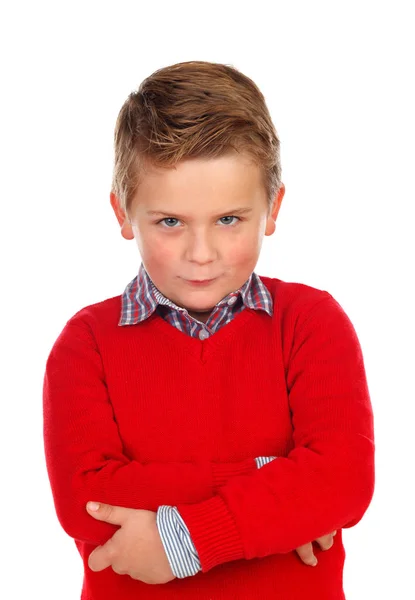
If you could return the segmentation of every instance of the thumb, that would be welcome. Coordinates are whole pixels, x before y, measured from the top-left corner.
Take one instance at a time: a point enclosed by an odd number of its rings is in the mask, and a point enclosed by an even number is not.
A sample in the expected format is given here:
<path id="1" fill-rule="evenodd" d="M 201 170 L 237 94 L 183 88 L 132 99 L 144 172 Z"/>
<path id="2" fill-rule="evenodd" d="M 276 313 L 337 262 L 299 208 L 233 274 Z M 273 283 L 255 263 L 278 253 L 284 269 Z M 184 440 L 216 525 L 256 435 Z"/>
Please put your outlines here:
<path id="1" fill-rule="evenodd" d="M 116 525 L 122 525 L 125 521 L 129 513 L 130 509 L 118 506 L 115 506 L 107 504 L 94 502 L 88 502 L 86 506 L 88 513 L 92 516 L 98 520 L 103 521 Z"/>

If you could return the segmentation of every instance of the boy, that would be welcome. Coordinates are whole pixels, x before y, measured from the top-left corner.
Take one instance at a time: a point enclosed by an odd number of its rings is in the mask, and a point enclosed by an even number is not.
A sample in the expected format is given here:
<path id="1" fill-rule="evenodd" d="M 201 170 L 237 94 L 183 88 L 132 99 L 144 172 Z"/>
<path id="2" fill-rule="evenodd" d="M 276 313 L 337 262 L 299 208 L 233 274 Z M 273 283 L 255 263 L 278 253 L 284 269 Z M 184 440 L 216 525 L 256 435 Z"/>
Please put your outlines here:
<path id="1" fill-rule="evenodd" d="M 374 490 L 374 442 L 373 417 L 362 353 L 354 327 L 340 305 L 327 291 L 254 273 L 264 235 L 272 235 L 285 190 L 281 177 L 278 138 L 262 94 L 252 80 L 230 66 L 199 61 L 181 63 L 156 71 L 124 102 L 115 128 L 115 161 L 111 203 L 125 239 L 135 239 L 142 261 L 138 274 L 126 287 L 123 294 L 81 309 L 66 324 L 48 356 L 44 381 L 44 434 L 46 461 L 57 514 L 62 527 L 74 539 L 84 563 L 83 600 L 158 598 L 227 599 L 344 600 L 342 581 L 345 557 L 341 529 L 358 524 L 369 506 Z M 318 566 L 309 568 L 314 539 Z M 97 511 L 87 507 L 88 501 L 101 503 Z"/>

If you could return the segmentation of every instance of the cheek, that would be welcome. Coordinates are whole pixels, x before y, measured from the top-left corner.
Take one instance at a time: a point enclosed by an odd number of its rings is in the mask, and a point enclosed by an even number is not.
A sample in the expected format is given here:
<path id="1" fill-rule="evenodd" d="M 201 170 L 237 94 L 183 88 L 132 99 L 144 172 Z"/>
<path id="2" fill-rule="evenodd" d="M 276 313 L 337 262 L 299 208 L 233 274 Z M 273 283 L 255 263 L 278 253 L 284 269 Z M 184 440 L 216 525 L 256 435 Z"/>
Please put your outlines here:
<path id="1" fill-rule="evenodd" d="M 172 249 L 171 245 L 161 242 L 153 237 L 148 238 L 143 240 L 141 255 L 149 265 L 156 266 L 159 270 L 163 270 L 163 266 L 165 268 L 175 260 L 175 255 Z"/>
<path id="2" fill-rule="evenodd" d="M 231 245 L 227 253 L 228 263 L 233 265 L 237 265 L 249 263 L 257 258 L 260 249 L 260 245 L 257 238 L 258 237 L 252 237 L 247 239 L 241 240 Z"/>

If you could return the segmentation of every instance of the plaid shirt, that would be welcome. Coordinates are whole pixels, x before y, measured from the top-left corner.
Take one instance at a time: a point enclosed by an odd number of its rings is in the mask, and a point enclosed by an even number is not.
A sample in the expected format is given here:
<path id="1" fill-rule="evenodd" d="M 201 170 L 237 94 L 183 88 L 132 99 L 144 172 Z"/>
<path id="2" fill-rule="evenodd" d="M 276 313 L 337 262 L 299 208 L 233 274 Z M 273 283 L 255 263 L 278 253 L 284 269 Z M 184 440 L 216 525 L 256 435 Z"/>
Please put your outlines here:
<path id="1" fill-rule="evenodd" d="M 156 287 L 141 262 L 138 274 L 126 287 L 121 299 L 121 314 L 118 326 L 134 325 L 143 321 L 149 317 L 157 310 L 158 314 L 172 325 L 190 336 L 204 340 L 229 322 L 246 307 L 256 310 L 263 310 L 272 316 L 273 312 L 272 298 L 268 290 L 254 271 L 238 291 L 231 292 L 217 303 L 205 324 L 189 315 L 186 309 L 178 306 L 162 294 Z M 194 575 L 201 570 L 199 558 L 185 523 L 175 507 L 163 505 L 157 509 L 157 525 L 170 565 L 175 576 L 181 578 Z M 258 469 L 277 457 L 257 457 L 255 459 Z"/>

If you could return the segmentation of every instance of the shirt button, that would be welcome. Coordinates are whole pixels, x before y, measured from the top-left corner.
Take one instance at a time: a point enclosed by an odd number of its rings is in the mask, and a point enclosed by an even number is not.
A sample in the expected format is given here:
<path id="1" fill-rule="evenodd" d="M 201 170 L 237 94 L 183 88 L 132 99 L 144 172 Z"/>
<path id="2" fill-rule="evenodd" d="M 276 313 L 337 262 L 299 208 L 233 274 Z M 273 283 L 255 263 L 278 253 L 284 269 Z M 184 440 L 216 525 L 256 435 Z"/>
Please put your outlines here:
<path id="1" fill-rule="evenodd" d="M 209 337 L 209 332 L 204 329 L 203 329 L 199 332 L 199 336 L 200 340 L 203 340 Z"/>
<path id="2" fill-rule="evenodd" d="M 232 297 L 228 300 L 227 304 L 231 306 L 232 305 L 235 303 L 237 298 L 234 296 Z"/>

